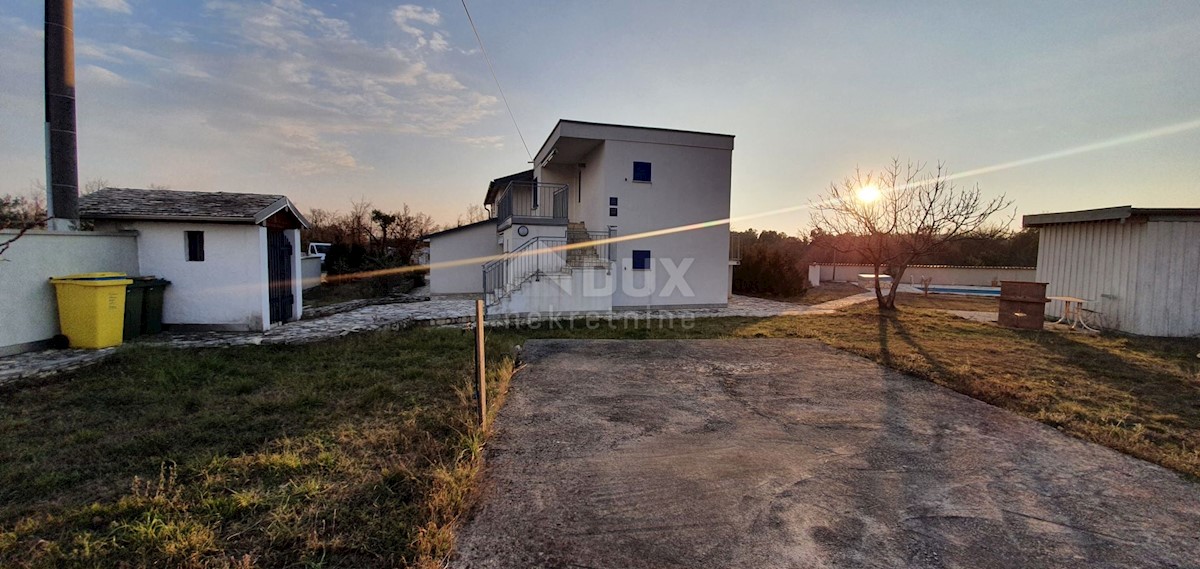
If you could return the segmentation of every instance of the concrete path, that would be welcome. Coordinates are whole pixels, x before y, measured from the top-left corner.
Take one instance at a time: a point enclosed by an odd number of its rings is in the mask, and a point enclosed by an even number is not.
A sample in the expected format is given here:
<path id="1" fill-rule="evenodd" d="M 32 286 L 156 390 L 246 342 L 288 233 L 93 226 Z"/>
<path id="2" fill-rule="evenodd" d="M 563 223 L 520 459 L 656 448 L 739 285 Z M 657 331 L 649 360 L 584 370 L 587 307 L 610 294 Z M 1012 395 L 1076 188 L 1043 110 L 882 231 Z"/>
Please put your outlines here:
<path id="1" fill-rule="evenodd" d="M 762 339 L 679 341 L 530 341 L 524 349 L 529 366 L 518 374 L 486 454 L 487 474 L 480 508 L 459 534 L 455 567 L 951 567 L 976 568 L 1097 567 L 1196 567 L 1200 559 L 1200 487 L 1165 469 L 1062 434 L 1046 426 L 811 341 Z"/>

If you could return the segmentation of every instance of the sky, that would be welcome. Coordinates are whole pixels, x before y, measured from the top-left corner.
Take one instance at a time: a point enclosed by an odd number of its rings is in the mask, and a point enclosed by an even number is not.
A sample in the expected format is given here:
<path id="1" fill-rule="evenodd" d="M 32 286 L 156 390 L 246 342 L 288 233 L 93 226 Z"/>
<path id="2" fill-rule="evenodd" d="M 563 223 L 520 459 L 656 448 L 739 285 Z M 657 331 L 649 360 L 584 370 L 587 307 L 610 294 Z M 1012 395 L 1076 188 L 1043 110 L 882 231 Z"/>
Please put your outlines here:
<path id="1" fill-rule="evenodd" d="M 808 232 L 810 214 L 793 206 L 810 203 L 857 168 L 876 171 L 893 159 L 946 163 L 961 186 L 979 186 L 985 196 L 1007 195 L 1022 214 L 1123 205 L 1200 208 L 1200 2 L 1172 2 L 888 2 L 524 1 L 468 0 L 469 7 L 526 144 L 535 153 L 559 118 L 735 134 L 731 207 L 735 227 Z M 78 135 L 81 182 L 101 178 L 113 186 L 286 194 L 302 208 L 345 210 L 361 198 L 386 211 L 408 205 L 447 224 L 482 199 L 488 180 L 529 168 L 528 157 L 458 0 L 411 4 L 379 1 L 75 0 Z M 43 2 L 4 0 L 0 11 L 0 193 L 24 193 L 45 176 L 42 65 Z"/>

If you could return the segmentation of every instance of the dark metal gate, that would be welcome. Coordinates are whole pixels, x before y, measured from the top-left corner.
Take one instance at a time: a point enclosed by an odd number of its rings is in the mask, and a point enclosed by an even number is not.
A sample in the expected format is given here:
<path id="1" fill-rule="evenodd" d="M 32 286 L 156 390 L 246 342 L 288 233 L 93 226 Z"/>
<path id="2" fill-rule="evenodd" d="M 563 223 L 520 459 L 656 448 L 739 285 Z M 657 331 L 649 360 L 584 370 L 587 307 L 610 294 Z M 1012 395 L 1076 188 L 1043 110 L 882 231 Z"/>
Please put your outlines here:
<path id="1" fill-rule="evenodd" d="M 293 316 L 293 305 L 294 301 L 292 277 L 292 262 L 293 248 L 291 243 L 283 231 L 268 229 L 268 265 L 269 285 L 268 298 L 271 323 L 291 320 Z"/>

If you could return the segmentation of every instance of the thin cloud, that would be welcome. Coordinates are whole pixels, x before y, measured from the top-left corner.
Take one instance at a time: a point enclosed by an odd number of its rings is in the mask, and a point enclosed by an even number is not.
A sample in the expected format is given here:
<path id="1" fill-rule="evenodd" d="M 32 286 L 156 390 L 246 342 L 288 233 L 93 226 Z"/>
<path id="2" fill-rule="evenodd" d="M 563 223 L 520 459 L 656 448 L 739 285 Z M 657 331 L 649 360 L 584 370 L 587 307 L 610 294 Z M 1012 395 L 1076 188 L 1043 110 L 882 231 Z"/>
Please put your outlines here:
<path id="1" fill-rule="evenodd" d="M 117 73 L 103 67 L 90 64 L 79 66 L 77 73 L 80 85 L 86 86 L 90 84 L 94 85 L 119 86 L 126 83 L 126 79 Z"/>
<path id="2" fill-rule="evenodd" d="M 442 30 L 436 30 L 428 32 L 415 25 L 417 23 L 424 24 L 428 26 L 438 26 L 441 22 L 441 14 L 434 8 L 426 8 L 416 5 L 407 4 L 396 7 L 392 12 L 392 18 L 400 29 L 414 38 L 419 48 L 427 48 L 436 52 L 444 52 L 450 49 L 446 33 Z"/>
<path id="3" fill-rule="evenodd" d="M 205 3 L 205 11 L 222 22 L 221 42 L 231 45 L 233 54 L 216 60 L 182 50 L 161 73 L 174 75 L 174 81 L 163 88 L 179 92 L 175 102 L 203 110 L 209 117 L 209 124 L 236 137 L 250 138 L 270 149 L 281 167 L 289 173 L 304 176 L 369 168 L 352 154 L 348 140 L 367 133 L 443 137 L 459 140 L 458 132 L 495 112 L 496 98 L 469 89 L 451 73 L 432 70 L 422 56 L 422 46 L 405 48 L 368 42 L 355 36 L 350 25 L 298 0 L 278 0 L 248 4 L 216 0 Z M 398 12 L 397 23 L 436 24 L 441 18 L 437 11 L 412 7 Z M 88 46 L 90 56 L 129 59 L 134 55 L 108 46 Z M 424 49 L 450 50 L 446 35 L 434 31 L 425 37 Z"/>
<path id="4" fill-rule="evenodd" d="M 127 14 L 132 14 L 132 9 L 126 0 L 80 0 L 75 4 L 80 8 L 87 9 L 92 8 Z"/>

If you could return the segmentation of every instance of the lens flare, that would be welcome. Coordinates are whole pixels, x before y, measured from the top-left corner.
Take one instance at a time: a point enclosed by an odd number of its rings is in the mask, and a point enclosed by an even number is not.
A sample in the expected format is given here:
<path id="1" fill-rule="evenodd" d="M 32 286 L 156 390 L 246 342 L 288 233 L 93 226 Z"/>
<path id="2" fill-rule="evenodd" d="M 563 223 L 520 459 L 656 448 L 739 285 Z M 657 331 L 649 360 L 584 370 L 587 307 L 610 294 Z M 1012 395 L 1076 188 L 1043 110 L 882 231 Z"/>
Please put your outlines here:
<path id="1" fill-rule="evenodd" d="M 879 199 L 882 194 L 879 188 L 874 183 L 860 187 L 856 192 L 856 197 L 860 202 L 867 203 L 871 203 Z"/>
<path id="2" fill-rule="evenodd" d="M 435 268 L 446 268 L 470 265 L 478 266 L 499 259 L 527 255 L 544 254 L 551 251 L 563 251 L 611 243 L 618 243 L 724 225 L 794 212 L 811 208 L 815 203 L 807 203 L 714 220 L 632 234 L 517 253 L 504 253 L 479 257 L 411 266 L 392 268 L 327 277 L 327 283 L 393 274 L 425 271 Z M 1200 129 L 1200 118 L 1123 136 L 1026 158 L 974 169 L 947 176 L 946 181 L 1011 169 L 1162 137 L 1179 134 Z M 856 193 L 857 198 L 867 204 L 881 198 L 882 192 L 874 184 L 861 187 Z"/>

